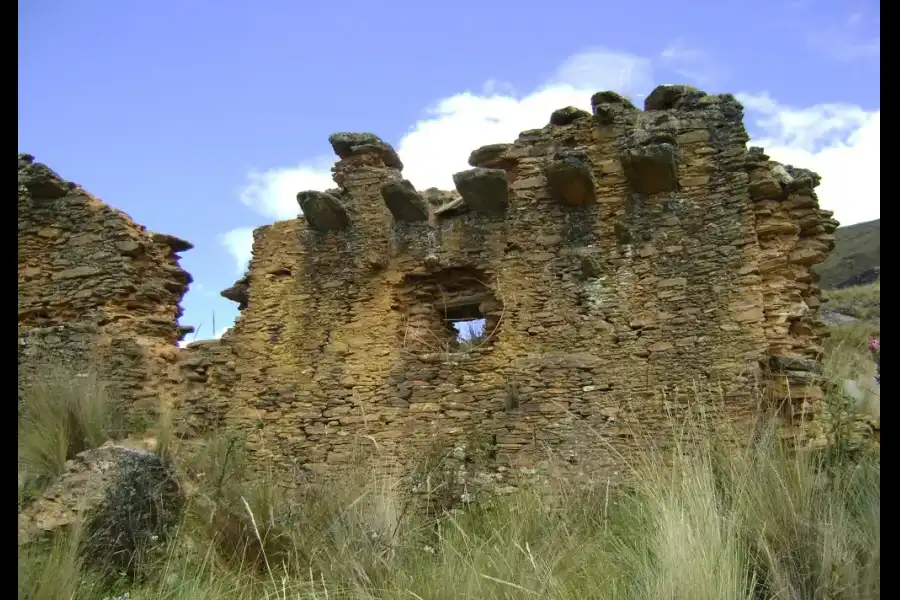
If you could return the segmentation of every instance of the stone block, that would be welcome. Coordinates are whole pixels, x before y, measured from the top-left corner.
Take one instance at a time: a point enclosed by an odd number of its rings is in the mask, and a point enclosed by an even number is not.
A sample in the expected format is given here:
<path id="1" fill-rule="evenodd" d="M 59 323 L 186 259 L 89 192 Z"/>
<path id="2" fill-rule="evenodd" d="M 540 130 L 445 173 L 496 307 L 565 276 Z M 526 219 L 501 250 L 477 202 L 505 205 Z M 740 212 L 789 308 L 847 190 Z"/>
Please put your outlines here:
<path id="1" fill-rule="evenodd" d="M 498 169 L 475 168 L 454 174 L 453 181 L 464 203 L 474 212 L 490 215 L 497 215 L 505 212 L 509 203 L 509 186 L 506 172 Z"/>
<path id="2" fill-rule="evenodd" d="M 396 221 L 412 222 L 428 220 L 428 209 L 424 201 L 411 182 L 405 180 L 389 181 L 381 185 L 380 193 L 387 207 Z"/>
<path id="3" fill-rule="evenodd" d="M 557 155 L 556 159 L 545 168 L 545 175 L 551 196 L 555 201 L 572 206 L 580 206 L 596 203 L 595 188 L 590 168 L 585 153 L 568 152 Z"/>
<path id="4" fill-rule="evenodd" d="M 343 230 L 348 227 L 350 223 L 348 214 L 338 199 L 329 193 L 314 191 L 304 191 L 297 194 L 297 200 L 304 217 L 311 229 L 322 232 Z"/>
<path id="5" fill-rule="evenodd" d="M 626 150 L 623 156 L 623 167 L 627 178 L 632 190 L 637 193 L 649 195 L 676 191 L 678 183 L 675 148 L 672 144 L 661 143 L 643 146 L 633 147 Z"/>

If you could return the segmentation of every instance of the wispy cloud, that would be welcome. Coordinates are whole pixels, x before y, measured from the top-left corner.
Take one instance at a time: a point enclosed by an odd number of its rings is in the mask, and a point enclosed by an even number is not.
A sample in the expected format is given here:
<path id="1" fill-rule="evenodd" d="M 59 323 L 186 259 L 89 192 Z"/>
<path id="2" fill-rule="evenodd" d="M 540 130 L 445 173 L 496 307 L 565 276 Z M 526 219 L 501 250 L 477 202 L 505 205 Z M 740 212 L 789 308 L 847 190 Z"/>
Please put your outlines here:
<path id="1" fill-rule="evenodd" d="M 845 17 L 841 22 L 819 27 L 807 35 L 807 42 L 810 48 L 834 60 L 845 63 L 869 59 L 869 60 L 880 59 L 880 20 L 876 14 L 874 19 L 867 16 L 866 11 L 857 11 Z"/>
<path id="2" fill-rule="evenodd" d="M 244 227 L 231 230 L 221 235 L 219 239 L 234 261 L 235 271 L 236 275 L 243 275 L 247 268 L 251 259 L 253 240 L 253 227 Z M 272 204 L 268 206 L 264 205 L 260 207 L 261 212 L 266 210 L 273 205 L 277 207 L 280 199 L 279 190 L 281 184 L 276 182 L 276 189 L 265 197 L 272 199 Z M 309 188 L 299 188 L 302 189 L 311 189 Z M 297 214 L 295 210 L 294 217 Z"/>

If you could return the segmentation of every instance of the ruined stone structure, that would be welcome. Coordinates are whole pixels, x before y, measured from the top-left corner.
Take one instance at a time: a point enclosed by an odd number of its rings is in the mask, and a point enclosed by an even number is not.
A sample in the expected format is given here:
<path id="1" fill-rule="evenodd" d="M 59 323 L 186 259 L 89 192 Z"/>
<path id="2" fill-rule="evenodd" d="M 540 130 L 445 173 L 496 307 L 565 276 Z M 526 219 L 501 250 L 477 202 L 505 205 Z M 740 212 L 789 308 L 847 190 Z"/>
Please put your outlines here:
<path id="1" fill-rule="evenodd" d="M 239 303 L 242 315 L 221 341 L 195 343 L 163 361 L 184 429 L 200 434 L 214 426 L 242 433 L 264 464 L 317 469 L 344 463 L 361 446 L 387 461 L 415 460 L 436 437 L 462 443 L 477 437 L 497 464 L 534 468 L 550 455 L 564 457 L 575 471 L 613 474 L 647 439 L 670 434 L 669 415 L 700 405 L 714 424 L 724 419 L 740 428 L 753 425 L 760 398 L 791 397 L 794 407 L 814 407 L 822 389 L 809 385 L 820 355 L 819 292 L 809 267 L 826 259 L 837 223 L 817 205 L 815 173 L 771 162 L 760 148 L 748 149 L 741 105 L 730 95 L 712 96 L 685 86 L 662 86 L 647 97 L 643 112 L 614 92 L 599 92 L 592 97 L 593 114 L 570 107 L 555 111 L 545 128 L 523 132 L 514 143 L 487 146 L 471 153 L 469 170 L 453 175 L 456 191 L 416 190 L 402 175 L 402 162 L 393 149 L 373 134 L 336 133 L 329 139 L 339 159 L 333 168 L 336 190 L 297 192 L 303 217 L 256 229 L 250 272 L 222 295 Z M 53 212 L 36 198 L 61 197 L 23 185 L 20 157 L 20 325 L 81 320 L 85 313 L 104 331 L 128 327 L 174 349 L 178 299 L 187 280 L 173 256 L 184 244 L 147 235 L 120 214 L 71 189 Z M 101 219 L 76 216 L 88 210 L 109 212 L 103 219 L 118 223 L 119 238 L 83 242 Z M 461 343 L 451 325 L 474 318 L 486 322 L 484 340 Z M 66 279 L 70 258 L 89 252 L 104 256 L 77 263 L 99 271 Z M 165 295 L 149 297 L 153 279 L 172 282 Z M 60 238 L 65 228 L 80 234 Z"/>
<path id="2" fill-rule="evenodd" d="M 136 413 L 154 409 L 166 391 L 158 384 L 170 376 L 177 377 L 178 340 L 192 328 L 178 328 L 179 304 L 192 279 L 178 264 L 178 253 L 192 248 L 191 244 L 171 236 L 151 233 L 124 214 L 108 206 L 26 154 L 18 155 L 18 304 L 20 388 L 34 376 L 45 376 L 44 369 L 62 366 L 75 373 L 84 372 L 89 366 L 98 365 L 114 392 L 130 403 Z"/>

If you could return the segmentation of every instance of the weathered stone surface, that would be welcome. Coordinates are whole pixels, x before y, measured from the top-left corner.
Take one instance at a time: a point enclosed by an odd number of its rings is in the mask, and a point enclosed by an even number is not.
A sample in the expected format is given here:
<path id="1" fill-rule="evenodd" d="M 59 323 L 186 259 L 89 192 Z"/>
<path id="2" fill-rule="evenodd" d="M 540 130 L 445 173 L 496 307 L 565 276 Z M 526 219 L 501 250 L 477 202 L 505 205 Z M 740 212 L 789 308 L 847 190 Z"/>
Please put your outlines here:
<path id="1" fill-rule="evenodd" d="M 336 155 L 342 159 L 346 159 L 361 156 L 374 156 L 386 167 L 402 170 L 403 164 L 393 147 L 382 140 L 374 134 L 368 133 L 338 132 L 329 136 L 329 141 Z"/>
<path id="2" fill-rule="evenodd" d="M 347 212 L 339 200 L 329 193 L 316 191 L 304 191 L 297 194 L 297 200 L 304 217 L 311 228 L 317 231 L 325 232 L 342 230 L 349 226 L 350 222 Z"/>
<path id="3" fill-rule="evenodd" d="M 372 463 L 414 462 L 439 438 L 458 446 L 475 439 L 485 446 L 485 459 L 508 487 L 525 471 L 614 476 L 641 451 L 646 437 L 668 436 L 667 415 L 688 401 L 710 403 L 711 426 L 753 427 L 759 394 L 815 406 L 823 394 L 817 378 L 792 366 L 820 356 L 819 291 L 809 263 L 830 251 L 833 215 L 818 208 L 815 174 L 774 163 L 760 150 L 748 149 L 740 104 L 730 95 L 685 94 L 644 113 L 616 94 L 601 93 L 594 96 L 595 117 L 524 132 L 512 143 L 472 153 L 476 169 L 456 176 L 459 192 L 431 189 L 419 192 L 433 219 L 397 227 L 380 189 L 403 178 L 370 138 L 341 138 L 333 171 L 339 199 L 353 227 L 313 236 L 305 219 L 282 221 L 255 230 L 252 262 L 244 282 L 251 296 L 232 330 L 221 339 L 174 348 L 178 294 L 161 285 L 174 279 L 172 249 L 150 244 L 131 275 L 114 279 L 97 275 L 53 280 L 54 273 L 97 264 L 89 255 L 108 251 L 119 262 L 135 261 L 99 233 L 100 216 L 69 224 L 68 209 L 55 214 L 20 187 L 20 214 L 32 214 L 20 228 L 19 319 L 30 327 L 18 360 L 28 363 L 35 338 L 58 350 L 90 343 L 99 333 L 67 325 L 85 322 L 101 332 L 120 322 L 115 354 L 136 357 L 125 372 L 139 380 L 151 372 L 158 386 L 179 398 L 178 426 L 193 434 L 217 428 L 247 437 L 258 463 L 291 472 L 339 470 L 365 439 L 379 449 Z M 561 150 L 582 155 L 594 185 L 594 202 L 563 206 L 554 200 L 553 166 Z M 77 294 L 122 282 L 137 289 L 112 298 L 97 324 Z M 477 316 L 485 320 L 486 340 L 469 345 L 458 341 L 454 325 Z M 626 148 L 644 161 L 663 172 L 650 187 L 621 155 Z M 153 368 L 160 346 L 129 342 L 136 337 L 171 340 L 167 370 Z M 786 357 L 788 368 L 771 380 L 770 356 Z M 121 309 L 129 294 L 147 294 L 138 311 Z M 578 457 L 561 465 L 546 461 L 548 444 L 557 455 Z M 465 186 L 489 184 L 488 203 L 478 204 L 485 190 Z M 81 253 L 73 264 L 63 258 L 71 252 Z"/>
<path id="4" fill-rule="evenodd" d="M 502 163 L 505 153 L 514 146 L 512 144 L 505 143 L 501 144 L 492 144 L 481 147 L 473 151 L 468 158 L 468 164 L 473 167 L 495 168 Z"/>
<path id="5" fill-rule="evenodd" d="M 19 279 L 18 292 L 18 316 L 21 363 L 19 378 L 20 391 L 48 368 L 65 369 L 74 375 L 96 366 L 112 392 L 121 398 L 136 414 L 154 410 L 160 401 L 172 401 L 168 390 L 158 388 L 159 381 L 165 381 L 181 335 L 177 321 L 181 313 L 179 303 L 190 282 L 190 275 L 180 268 L 178 253 L 190 248 L 190 244 L 176 237 L 149 232 L 121 212 L 111 208 L 27 155 L 19 155 L 18 234 Z"/>
<path id="6" fill-rule="evenodd" d="M 674 147 L 667 143 L 658 143 L 649 145 L 630 148 L 626 150 L 623 156 L 623 165 L 631 187 L 635 192 L 648 195 L 673 191 L 677 190 L 678 180 Z"/>
<path id="7" fill-rule="evenodd" d="M 591 98 L 591 105 L 595 120 L 601 125 L 606 126 L 612 125 L 616 120 L 625 118 L 636 110 L 632 102 L 614 91 L 602 91 L 594 94 Z"/>
<path id="8" fill-rule="evenodd" d="M 399 181 L 388 181 L 381 186 L 380 193 L 386 205 L 396 220 L 408 222 L 424 221 L 428 220 L 428 209 L 424 201 L 410 181 L 404 179 Z"/>
<path id="9" fill-rule="evenodd" d="M 580 119 L 586 119 L 591 117 L 591 114 L 575 107 L 570 106 L 554 111 L 551 115 L 550 120 L 550 124 L 557 126 L 563 126 L 568 125 Z"/>
<path id="10" fill-rule="evenodd" d="M 50 200 L 65 196 L 73 186 L 61 178 L 47 166 L 41 163 L 35 163 L 33 156 L 26 154 L 19 154 L 18 165 L 18 184 L 28 190 L 33 199 Z"/>
<path id="11" fill-rule="evenodd" d="M 239 311 L 247 308 L 249 301 L 249 276 L 244 276 L 233 284 L 232 286 L 220 292 L 221 296 L 238 304 Z"/>
<path id="12" fill-rule="evenodd" d="M 454 174 L 453 181 L 462 199 L 471 210 L 476 212 L 490 215 L 503 213 L 508 206 L 509 188 L 506 171 L 498 169 L 475 168 Z"/>
<path id="13" fill-rule="evenodd" d="M 559 153 L 555 160 L 548 165 L 545 172 L 551 195 L 555 201 L 574 206 L 590 204 L 596 202 L 594 185 L 590 167 L 585 154 L 578 152 Z"/>
<path id="14" fill-rule="evenodd" d="M 708 95 L 691 86 L 687 85 L 677 85 L 665 84 L 657 87 L 645 98 L 644 107 L 644 111 L 655 111 L 690 108 L 696 106 L 697 101 Z"/>

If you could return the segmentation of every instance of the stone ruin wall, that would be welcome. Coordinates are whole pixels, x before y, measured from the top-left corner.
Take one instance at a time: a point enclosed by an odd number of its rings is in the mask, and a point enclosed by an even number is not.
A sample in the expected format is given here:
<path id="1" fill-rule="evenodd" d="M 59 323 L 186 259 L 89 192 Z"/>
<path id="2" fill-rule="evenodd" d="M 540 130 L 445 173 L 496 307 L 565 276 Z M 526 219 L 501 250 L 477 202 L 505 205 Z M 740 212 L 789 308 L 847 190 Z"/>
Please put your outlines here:
<path id="1" fill-rule="evenodd" d="M 820 353 L 819 292 L 809 267 L 825 259 L 837 223 L 817 205 L 815 174 L 770 162 L 760 149 L 748 149 L 741 105 L 730 95 L 712 96 L 684 86 L 661 86 L 648 97 L 643 112 L 615 93 L 601 92 L 592 97 L 593 115 L 570 107 L 554 112 L 547 127 L 522 133 L 514 143 L 478 148 L 469 159 L 473 169 L 453 176 L 458 191 L 416 190 L 402 178 L 402 163 L 392 148 L 371 134 L 336 134 L 329 139 L 339 159 L 333 168 L 336 190 L 297 194 L 304 217 L 256 229 L 250 272 L 222 295 L 239 303 L 241 315 L 222 340 L 195 343 L 160 362 L 159 351 L 145 351 L 164 373 L 184 431 L 198 434 L 221 428 L 245 434 L 254 453 L 268 465 L 315 472 L 343 464 L 363 448 L 386 461 L 418 460 L 436 438 L 462 444 L 478 438 L 497 465 L 535 468 L 554 455 L 575 472 L 612 474 L 649 439 L 670 436 L 669 418 L 702 401 L 713 423 L 725 419 L 741 428 L 753 426 L 760 396 L 792 397 L 795 407 L 814 405 L 822 389 L 808 385 Z M 90 303 L 53 310 L 61 322 L 82 310 L 106 316 L 106 329 L 130 327 L 153 339 L 152 348 L 174 347 L 181 287 L 154 301 L 139 289 L 95 288 L 101 282 L 185 281 L 170 244 L 145 244 L 144 260 L 106 251 L 116 274 L 129 266 L 128 277 L 96 275 L 64 288 L 47 273 L 26 279 L 34 307 L 65 292 L 89 294 Z M 490 339 L 473 349 L 458 348 L 446 319 L 485 317 Z M 63 263 L 55 249 L 72 247 L 73 236 L 41 251 L 44 265 Z M 128 299 L 145 305 L 141 317 L 115 321 Z M 38 250 L 44 239 L 30 216 L 24 246 Z M 23 249 L 20 159 L 20 336 L 23 311 Z M 128 224 L 122 239 L 142 230 L 108 208 Z"/>
<path id="2" fill-rule="evenodd" d="M 24 153 L 18 155 L 18 301 L 19 389 L 37 377 L 45 377 L 55 368 L 62 367 L 61 374 L 84 374 L 98 365 L 102 379 L 133 408 L 133 413 L 151 417 L 165 391 L 159 382 L 180 380 L 177 364 L 179 353 L 176 343 L 191 328 L 179 328 L 180 302 L 190 282 L 190 275 L 179 267 L 177 254 L 193 246 L 172 236 L 150 233 L 123 213 L 108 206 Z"/>
<path id="3" fill-rule="evenodd" d="M 710 96 L 685 87 L 662 87 L 650 96 L 643 112 L 612 92 L 593 96 L 593 115 L 570 107 L 555 112 L 546 128 L 524 132 L 516 142 L 477 149 L 469 160 L 475 170 L 455 175 L 458 192 L 416 191 L 402 177 L 402 163 L 392 148 L 371 134 L 335 134 L 330 140 L 339 159 L 333 170 L 338 189 L 297 195 L 305 217 L 257 229 L 249 274 L 222 294 L 240 303 L 242 315 L 220 344 L 206 347 L 199 381 L 185 398 L 200 424 L 203 415 L 219 415 L 227 427 L 244 431 L 267 463 L 318 469 L 345 462 L 359 445 L 375 447 L 380 457 L 416 458 L 435 437 L 487 440 L 498 463 L 535 467 L 551 452 L 583 469 L 611 472 L 648 438 L 669 435 L 668 413 L 681 411 L 697 395 L 723 397 L 717 416 L 748 427 L 755 419 L 759 393 L 791 394 L 796 408 L 822 394 L 808 383 L 820 352 L 819 293 L 809 267 L 825 259 L 837 223 L 817 205 L 817 175 L 771 162 L 759 149 L 747 150 L 741 107 L 731 96 Z M 493 338 L 476 350 L 459 352 L 444 318 L 484 316 Z M 772 367 L 790 373 L 759 389 Z"/>

